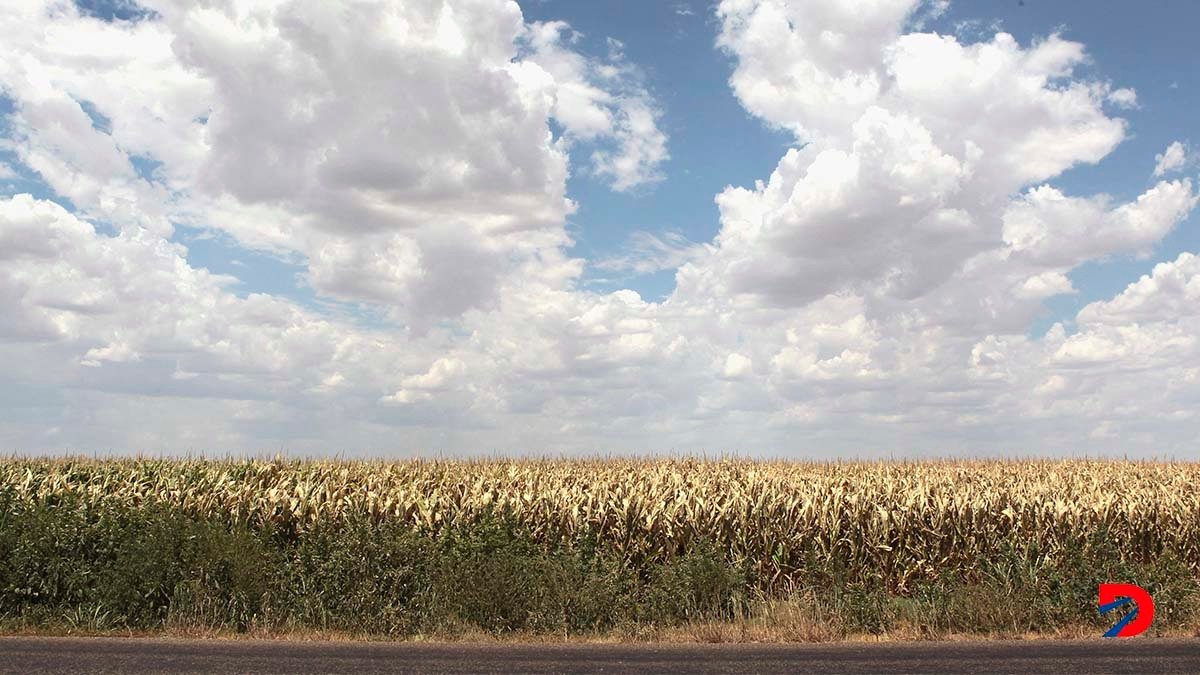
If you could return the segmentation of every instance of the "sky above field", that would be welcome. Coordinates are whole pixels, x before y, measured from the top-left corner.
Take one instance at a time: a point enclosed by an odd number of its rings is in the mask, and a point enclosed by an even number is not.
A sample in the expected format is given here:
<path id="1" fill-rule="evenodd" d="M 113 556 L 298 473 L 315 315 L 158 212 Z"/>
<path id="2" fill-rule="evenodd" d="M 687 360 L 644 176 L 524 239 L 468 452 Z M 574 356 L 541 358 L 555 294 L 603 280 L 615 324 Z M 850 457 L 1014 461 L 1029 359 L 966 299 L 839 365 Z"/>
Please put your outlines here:
<path id="1" fill-rule="evenodd" d="M 1193 45 L 1200 4 L 1027 0 L 730 0 L 706 2 L 146 0 L 0 0 L 0 369 L 0 452 L 246 452 L 399 457 L 466 454 L 729 453 L 764 456 L 1103 455 L 1195 457 L 1200 430 L 1200 117 L 1200 61 Z"/>

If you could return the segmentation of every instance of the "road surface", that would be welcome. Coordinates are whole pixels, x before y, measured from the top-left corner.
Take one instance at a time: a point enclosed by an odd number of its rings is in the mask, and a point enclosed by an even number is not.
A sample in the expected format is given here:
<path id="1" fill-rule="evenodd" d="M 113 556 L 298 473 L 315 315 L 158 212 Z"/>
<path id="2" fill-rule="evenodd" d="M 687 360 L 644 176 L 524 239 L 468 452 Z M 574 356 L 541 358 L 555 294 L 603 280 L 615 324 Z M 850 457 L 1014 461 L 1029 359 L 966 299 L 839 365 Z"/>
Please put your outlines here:
<path id="1" fill-rule="evenodd" d="M 503 644 L 322 642 L 132 638 L 74 638 L 0 637 L 0 673 L 426 673 L 621 673 L 625 672 L 684 673 L 952 673 L 975 672 L 1018 673 L 1200 673 L 1200 640 L 1141 638 L 1122 640 L 794 644 Z"/>

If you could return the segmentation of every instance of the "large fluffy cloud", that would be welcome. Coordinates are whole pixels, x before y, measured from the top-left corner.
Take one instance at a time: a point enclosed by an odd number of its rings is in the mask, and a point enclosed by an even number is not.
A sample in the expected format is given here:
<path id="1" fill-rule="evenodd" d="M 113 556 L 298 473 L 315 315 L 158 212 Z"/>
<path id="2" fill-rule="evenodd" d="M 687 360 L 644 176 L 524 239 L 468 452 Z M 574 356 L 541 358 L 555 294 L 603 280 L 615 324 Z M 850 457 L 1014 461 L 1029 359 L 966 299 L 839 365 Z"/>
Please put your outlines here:
<path id="1" fill-rule="evenodd" d="M 929 12 L 916 0 L 820 1 L 726 0 L 717 7 L 718 43 L 734 60 L 731 90 L 748 112 L 796 137 L 769 178 L 717 194 L 721 231 L 711 243 L 693 243 L 674 233 L 639 234 L 627 253 L 596 264 L 602 271 L 677 269 L 675 292 L 659 303 L 631 291 L 591 293 L 578 284 L 585 262 L 568 256 L 566 176 L 578 171 L 623 191 L 661 181 L 668 153 L 660 105 L 617 41 L 590 55 L 566 23 L 526 23 L 516 3 L 485 0 L 339 3 L 154 1 L 140 21 L 101 22 L 60 1 L 4 8 L 0 87 L 13 104 L 4 148 L 56 194 L 54 201 L 19 194 L 0 203 L 0 389 L 24 393 L 0 399 L 0 441 L 13 448 L 248 449 L 271 443 L 301 450 L 728 450 L 763 453 L 1065 451 L 1183 452 L 1196 432 L 1200 267 L 1187 253 L 1038 337 L 1028 331 L 1049 297 L 1076 292 L 1069 273 L 1085 262 L 1148 254 L 1198 203 L 1191 178 L 1166 177 L 1126 202 L 1104 194 L 1069 194 L 1053 181 L 1070 167 L 1101 161 L 1125 136 L 1127 126 L 1107 106 L 1133 104 L 1132 91 L 1078 75 L 1084 46 L 1053 35 L 1025 46 L 1003 32 L 974 43 L 914 29 Z M 243 292 L 237 280 L 190 264 L 178 227 L 218 231 L 238 244 L 300 265 L 314 302 Z"/>
<path id="2" fill-rule="evenodd" d="M 524 261 L 567 244 L 562 221 L 574 207 L 565 194 L 569 143 L 591 144 L 597 171 L 622 190 L 659 179 L 667 155 L 665 135 L 657 128 L 657 108 L 635 69 L 616 51 L 593 60 L 573 51 L 560 36 L 566 25 L 526 25 L 515 2 L 495 2 L 367 2 L 350 4 L 309 2 L 145 3 L 155 14 L 145 21 L 109 23 L 81 15 L 67 2 L 30 3 L 5 12 L 5 61 L 0 79 L 16 106 L 17 151 L 23 161 L 88 216 L 169 234 L 174 223 L 228 231 L 240 244 L 298 258 L 309 266 L 307 280 L 321 295 L 386 305 L 400 322 L 420 326 L 494 303 L 501 276 L 514 273 Z M 554 138 L 551 118 L 564 125 L 568 135 Z"/>
<path id="3" fill-rule="evenodd" d="M 1107 84 L 1071 80 L 1072 70 L 1086 58 L 1082 46 L 1053 36 L 1025 49 L 1003 32 L 986 42 L 962 45 L 955 37 L 926 33 L 900 34 L 904 21 L 918 3 L 906 0 L 881 0 L 868 9 L 840 2 L 754 2 L 730 0 L 719 5 L 722 28 L 719 43 L 738 59 L 730 84 L 748 111 L 794 132 L 805 147 L 787 152 L 768 182 L 753 189 L 729 188 L 717 198 L 723 225 L 712 260 L 685 271 L 683 289 L 704 294 L 754 294 L 780 305 L 804 303 L 840 288 L 909 300 L 926 294 L 958 274 L 968 262 L 1004 251 L 1004 221 L 1008 200 L 1015 191 L 1054 176 L 1073 165 L 1099 161 L 1123 138 L 1125 124 L 1103 112 Z M 1130 237 L 1151 245 L 1190 208 L 1191 188 L 1187 183 L 1160 186 L 1113 220 L 1103 239 L 1118 249 Z M 1056 231 L 1054 238 L 1039 239 L 1040 247 L 1072 248 L 1068 234 Z M 1029 200 L 1045 204 L 1056 191 L 1048 187 L 1030 193 Z M 1097 212 L 1073 234 L 1100 227 Z M 1083 202 L 1060 202 L 1064 210 L 1084 211 Z M 1155 204 L 1167 213 L 1145 213 Z M 1137 225 L 1127 220 L 1143 213 Z"/>
<path id="4" fill-rule="evenodd" d="M 1024 334 L 1049 297 L 1075 291 L 1068 275 L 1079 264 L 1118 255 L 1144 256 L 1193 210 L 1198 200 L 1190 179 L 1159 182 L 1127 204 L 1103 194 L 1072 196 L 1045 182 L 1073 166 L 1100 161 L 1124 138 L 1126 123 L 1104 109 L 1113 99 L 1110 83 L 1075 77 L 1075 68 L 1087 59 L 1083 46 L 1053 35 L 1026 47 L 1004 32 L 976 44 L 933 33 L 903 33 L 919 3 L 900 0 L 862 3 L 726 0 L 716 10 L 723 24 L 718 43 L 737 60 L 730 86 L 746 109 L 770 124 L 793 132 L 801 146 L 786 153 L 768 180 L 749 188 L 728 188 L 716 198 L 723 226 L 712 246 L 680 267 L 675 302 L 741 318 L 735 342 L 725 342 L 731 352 L 751 346 L 753 362 L 781 422 L 828 434 L 829 427 L 846 423 L 872 426 L 887 445 L 954 434 L 981 442 L 988 430 L 1027 413 L 1021 402 L 1071 392 L 1036 377 L 1061 349 L 1101 372 L 1104 359 L 1133 359 L 1179 332 L 1183 317 L 1157 313 L 1154 326 L 1124 325 L 1114 335 L 1094 335 L 1086 320 L 1095 306 L 1081 312 L 1076 335 L 1059 325 L 1040 341 Z M 1098 392 L 1090 405 L 1058 405 L 1039 415 L 1060 425 L 1036 447 L 1052 447 L 1104 421 L 1105 405 L 1118 406 Z"/>

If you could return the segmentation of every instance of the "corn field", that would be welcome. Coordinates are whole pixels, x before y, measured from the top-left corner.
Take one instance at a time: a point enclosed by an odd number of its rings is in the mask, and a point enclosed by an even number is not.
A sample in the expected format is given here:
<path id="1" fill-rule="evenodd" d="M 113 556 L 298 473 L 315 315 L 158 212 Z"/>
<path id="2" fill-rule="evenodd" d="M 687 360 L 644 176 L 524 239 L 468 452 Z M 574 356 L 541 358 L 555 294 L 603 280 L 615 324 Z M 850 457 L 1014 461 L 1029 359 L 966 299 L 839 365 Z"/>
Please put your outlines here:
<path id="1" fill-rule="evenodd" d="M 419 461 L 392 463 L 328 461 L 15 460 L 0 461 L 0 492 L 28 502 L 123 505 L 164 504 L 200 516 L 296 532 L 331 526 L 353 519 L 391 520 L 428 534 L 497 514 L 517 520 L 538 540 L 555 545 L 588 539 L 634 561 L 663 559 L 699 540 L 717 546 L 769 588 L 800 581 L 810 565 L 836 562 L 848 581 L 873 581 L 902 592 L 913 581 L 934 580 L 947 569 L 968 575 L 1007 546 L 1032 547 L 1047 560 L 1092 541 L 1105 540 L 1126 560 L 1148 560 L 1170 553 L 1196 574 L 1200 562 L 1200 464 L 1091 461 L 1023 461 L 879 463 L 805 463 L 738 460 L 619 460 Z"/>

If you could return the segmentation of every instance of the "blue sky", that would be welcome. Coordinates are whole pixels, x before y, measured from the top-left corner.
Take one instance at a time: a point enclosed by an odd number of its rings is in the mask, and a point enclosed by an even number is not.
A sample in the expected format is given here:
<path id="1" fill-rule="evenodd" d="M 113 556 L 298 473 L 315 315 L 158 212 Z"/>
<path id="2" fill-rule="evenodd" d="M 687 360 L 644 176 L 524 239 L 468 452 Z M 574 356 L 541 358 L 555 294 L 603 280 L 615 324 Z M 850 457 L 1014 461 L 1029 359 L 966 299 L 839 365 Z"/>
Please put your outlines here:
<path id="1" fill-rule="evenodd" d="M 725 82 L 731 69 L 729 59 L 716 48 L 712 10 L 701 3 L 567 3 L 548 2 L 531 4 L 526 11 L 531 20 L 565 20 L 582 33 L 585 47 L 602 53 L 608 36 L 621 41 L 630 60 L 640 66 L 664 110 L 663 125 L 671 139 L 671 158 L 665 165 L 668 181 L 626 194 L 616 193 L 585 174 L 577 173 L 568 183 L 569 192 L 581 205 L 571 220 L 578 244 L 574 252 L 590 259 L 617 255 L 634 230 L 677 231 L 696 243 L 710 240 L 718 231 L 718 214 L 712 198 L 727 185 L 748 185 L 769 175 L 781 152 L 796 141 L 789 133 L 771 129 L 749 115 L 729 92 Z M 672 272 L 666 271 L 644 278 L 621 281 L 652 298 L 664 298 L 674 286 Z"/>
<path id="2" fill-rule="evenodd" d="M 162 448 L 341 450 L 651 451 L 734 447 L 758 454 L 866 455 L 1077 451 L 1183 453 L 1200 428 L 1200 343 L 1197 189 L 1200 89 L 1192 32 L 1200 16 L 1196 4 L 1015 0 L 879 0 L 868 14 L 849 0 L 730 0 L 714 2 L 416 1 L 230 3 L 214 9 L 158 0 L 39 1 L 3 10 L 0 85 L 0 360 L 9 397 L 0 402 L 0 444 L 32 450 Z"/>

